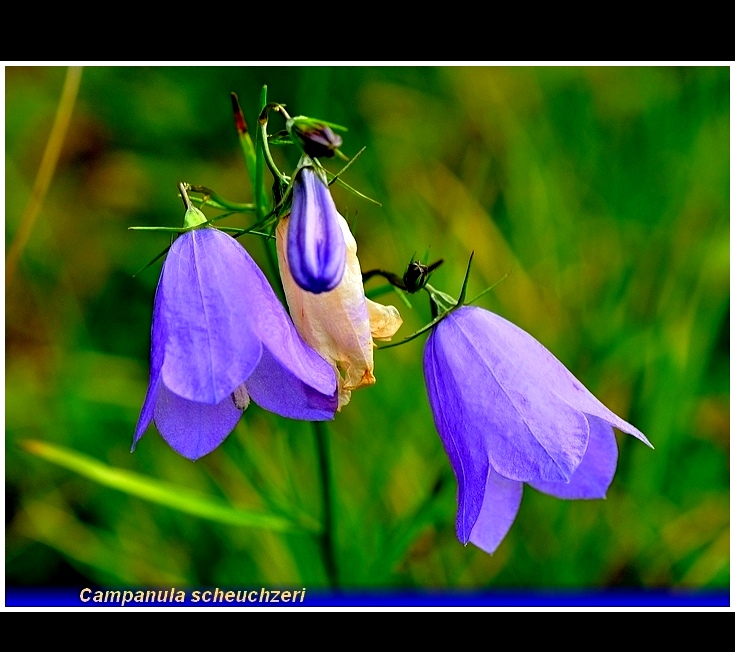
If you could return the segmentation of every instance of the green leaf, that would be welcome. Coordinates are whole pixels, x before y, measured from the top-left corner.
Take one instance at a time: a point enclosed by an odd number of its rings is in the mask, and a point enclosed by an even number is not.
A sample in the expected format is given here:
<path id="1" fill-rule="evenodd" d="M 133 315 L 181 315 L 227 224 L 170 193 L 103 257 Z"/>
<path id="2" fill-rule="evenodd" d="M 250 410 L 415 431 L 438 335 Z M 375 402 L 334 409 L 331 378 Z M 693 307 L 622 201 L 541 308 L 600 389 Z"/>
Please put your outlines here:
<path id="1" fill-rule="evenodd" d="M 36 440 L 25 440 L 20 443 L 27 452 L 86 477 L 100 484 L 179 511 L 212 521 L 228 525 L 258 528 L 279 532 L 294 531 L 304 528 L 316 531 L 320 528 L 313 523 L 298 523 L 293 520 L 283 516 L 261 513 L 250 510 L 234 507 L 219 499 L 213 498 L 185 488 L 144 476 L 135 472 L 108 466 L 95 459 L 81 453 L 49 443 Z"/>
<path id="2" fill-rule="evenodd" d="M 509 270 L 506 274 L 493 284 L 481 292 L 470 300 L 466 301 L 464 305 L 468 305 L 472 304 L 480 298 L 492 290 L 509 276 L 511 272 Z"/>
<path id="3" fill-rule="evenodd" d="M 335 178 L 330 181 L 330 185 L 335 182 L 344 188 L 357 196 L 370 202 L 378 206 L 383 207 L 381 203 L 364 194 L 360 192 L 343 181 L 339 178 Z"/>
<path id="4" fill-rule="evenodd" d="M 412 310 L 412 305 L 408 298 L 407 294 L 400 288 L 395 286 L 391 286 L 393 290 L 407 307 Z"/>

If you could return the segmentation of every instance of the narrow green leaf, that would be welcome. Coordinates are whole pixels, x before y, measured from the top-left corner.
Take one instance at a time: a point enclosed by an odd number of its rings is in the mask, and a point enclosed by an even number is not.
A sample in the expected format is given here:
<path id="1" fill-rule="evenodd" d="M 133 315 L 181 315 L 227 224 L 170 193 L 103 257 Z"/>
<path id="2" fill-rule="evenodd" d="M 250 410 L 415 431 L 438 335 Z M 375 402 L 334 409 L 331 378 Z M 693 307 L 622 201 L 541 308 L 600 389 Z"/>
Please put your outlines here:
<path id="1" fill-rule="evenodd" d="M 467 266 L 466 272 L 463 283 L 457 303 L 458 307 L 464 305 L 464 301 L 466 296 L 466 292 L 469 279 L 471 266 L 474 255 L 474 251 L 472 251 L 469 258 Z"/>
<path id="2" fill-rule="evenodd" d="M 383 207 L 381 203 L 364 194 L 360 192 L 343 181 L 338 177 L 334 179 L 330 183 L 335 182 L 354 194 L 378 206 Z"/>
<path id="3" fill-rule="evenodd" d="M 175 233 L 184 233 L 194 229 L 191 227 L 175 227 L 153 226 L 130 226 L 127 230 L 154 231 L 166 232 Z"/>
<path id="4" fill-rule="evenodd" d="M 347 164 L 336 174 L 333 177 L 329 184 L 330 185 L 336 181 L 357 159 L 365 150 L 366 148 L 365 146 L 359 150 L 355 156 L 348 160 Z"/>
<path id="5" fill-rule="evenodd" d="M 491 291 L 509 276 L 511 272 L 509 270 L 506 274 L 493 284 L 481 292 L 473 298 L 465 302 L 465 305 L 469 305 L 472 304 L 480 298 Z"/>
<path id="6" fill-rule="evenodd" d="M 394 291 L 406 306 L 410 309 L 412 309 L 412 305 L 405 292 L 400 288 L 395 286 L 391 286 Z"/>
<path id="7" fill-rule="evenodd" d="M 88 478 L 100 484 L 167 507 L 208 520 L 228 525 L 258 528 L 281 532 L 298 530 L 306 525 L 300 525 L 292 520 L 282 516 L 261 513 L 231 506 L 223 501 L 185 488 L 147 477 L 132 471 L 111 467 L 81 453 L 45 442 L 34 440 L 24 440 L 20 445 L 30 453 Z M 315 531 L 319 528 L 309 523 L 308 529 Z"/>

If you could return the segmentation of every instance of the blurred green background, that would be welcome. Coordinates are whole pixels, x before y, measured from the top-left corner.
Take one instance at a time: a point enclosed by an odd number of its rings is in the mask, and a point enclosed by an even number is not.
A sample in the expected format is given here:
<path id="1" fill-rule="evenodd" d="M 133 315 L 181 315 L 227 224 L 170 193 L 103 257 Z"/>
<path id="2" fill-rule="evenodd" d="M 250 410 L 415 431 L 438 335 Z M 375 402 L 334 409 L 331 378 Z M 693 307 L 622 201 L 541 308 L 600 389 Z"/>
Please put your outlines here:
<path id="1" fill-rule="evenodd" d="M 317 448 L 311 424 L 278 418 L 252 404 L 233 434 L 214 452 L 194 464 L 172 452 L 152 426 L 133 455 L 128 451 L 148 380 L 150 317 L 161 261 L 136 277 L 135 273 L 170 243 L 165 234 L 128 231 L 131 225 L 180 226 L 184 214 L 176 183 L 204 184 L 232 201 L 249 202 L 253 197 L 232 116 L 230 93 L 237 92 L 250 127 L 255 127 L 261 88 L 290 111 L 345 125 L 343 152 L 350 156 L 367 147 L 343 178 L 383 207 L 332 186 L 337 207 L 354 225 L 363 270 L 379 267 L 401 273 L 414 252 L 444 259 L 431 284 L 457 296 L 470 252 L 476 251 L 468 296 L 510 275 L 478 303 L 515 322 L 551 349 L 605 404 L 646 433 L 656 450 L 618 432 L 619 469 L 605 501 L 561 501 L 526 487 L 518 519 L 493 556 L 455 539 L 455 482 L 431 418 L 421 368 L 424 337 L 376 354 L 376 385 L 354 392 L 352 401 L 328 426 L 334 505 L 334 545 L 339 585 L 350 588 L 727 588 L 729 584 L 729 219 L 730 67 L 546 67 L 240 66 L 224 67 L 88 66 L 83 68 L 57 163 L 34 221 L 34 189 L 67 77 L 67 67 L 5 67 L 6 364 L 5 368 L 6 586 L 328 586 L 319 538 L 307 530 L 283 531 L 248 519 L 249 512 L 322 520 Z M 419 296 L 410 311 L 394 293 L 385 296 L 405 318 L 397 337 L 408 335 L 431 319 L 428 304 Z M 240 240 L 270 275 L 262 239 L 247 235 Z M 298 160 L 293 150 L 278 149 L 277 160 L 285 171 Z M 222 224 L 247 226 L 249 218 L 234 215 Z M 284 127 L 280 117 L 272 115 L 270 133 Z M 324 164 L 335 173 L 342 165 L 333 158 Z M 7 255 L 16 240 L 17 260 Z"/>

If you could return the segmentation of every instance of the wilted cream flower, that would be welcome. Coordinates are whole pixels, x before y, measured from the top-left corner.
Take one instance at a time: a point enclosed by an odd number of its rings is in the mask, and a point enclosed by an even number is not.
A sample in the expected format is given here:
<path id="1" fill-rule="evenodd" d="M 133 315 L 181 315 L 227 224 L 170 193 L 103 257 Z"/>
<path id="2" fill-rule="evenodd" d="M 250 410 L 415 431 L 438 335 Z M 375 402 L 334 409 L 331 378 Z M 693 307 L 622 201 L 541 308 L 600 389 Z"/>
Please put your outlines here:
<path id="1" fill-rule="evenodd" d="M 305 291 L 296 284 L 289 268 L 287 252 L 288 216 L 282 219 L 276 229 L 276 241 L 281 278 L 293 322 L 303 339 L 334 367 L 338 379 L 340 408 L 349 402 L 352 390 L 374 383 L 373 339 L 389 340 L 402 324 L 402 318 L 394 306 L 380 304 L 365 297 L 360 266 L 357 256 L 357 244 L 344 218 L 337 213 L 346 246 L 346 261 L 344 274 L 340 283 L 333 290 L 317 294 Z"/>

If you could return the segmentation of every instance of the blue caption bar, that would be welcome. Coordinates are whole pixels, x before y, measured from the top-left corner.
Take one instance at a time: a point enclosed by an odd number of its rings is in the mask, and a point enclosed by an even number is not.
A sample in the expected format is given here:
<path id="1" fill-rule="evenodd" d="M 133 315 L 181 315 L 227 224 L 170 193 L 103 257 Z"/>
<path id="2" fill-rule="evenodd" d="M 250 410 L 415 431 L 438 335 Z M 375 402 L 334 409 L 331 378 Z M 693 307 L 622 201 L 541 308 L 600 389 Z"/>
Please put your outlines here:
<path id="1" fill-rule="evenodd" d="M 568 607 L 730 607 L 730 591 L 655 590 L 551 591 L 440 592 L 436 591 L 359 591 L 329 592 L 301 587 L 297 589 L 233 588 L 102 588 L 96 587 L 36 589 L 5 587 L 5 607 L 286 607 Z"/>

